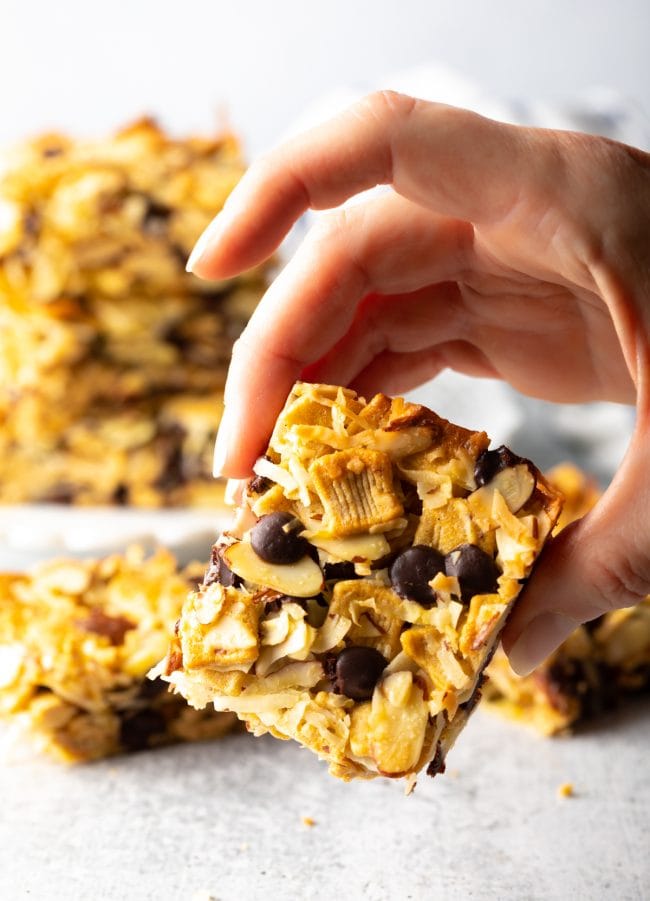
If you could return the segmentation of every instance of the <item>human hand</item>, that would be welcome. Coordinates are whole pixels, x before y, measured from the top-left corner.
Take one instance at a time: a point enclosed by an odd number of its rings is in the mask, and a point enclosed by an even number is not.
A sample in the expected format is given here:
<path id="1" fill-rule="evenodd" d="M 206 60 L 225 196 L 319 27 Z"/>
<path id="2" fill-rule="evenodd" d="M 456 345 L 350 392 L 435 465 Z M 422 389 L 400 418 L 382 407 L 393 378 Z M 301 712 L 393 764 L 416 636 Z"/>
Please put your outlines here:
<path id="1" fill-rule="evenodd" d="M 226 391 L 226 407 L 215 455 L 215 469 L 228 477 L 248 475 L 296 378 L 351 385 L 362 393 L 406 391 L 447 367 L 472 375 L 502 378 L 526 394 L 561 402 L 608 400 L 637 404 L 637 425 L 626 457 L 611 486 L 593 512 L 552 541 L 506 627 L 504 644 L 517 671 L 530 671 L 579 624 L 613 608 L 632 605 L 650 592 L 650 241 L 650 155 L 603 138 L 498 124 L 471 113 L 383 91 L 368 97 L 334 120 L 283 145 L 252 166 L 193 252 L 188 268 L 205 278 L 227 278 L 268 258 L 305 208 L 327 209 L 376 184 L 391 184 L 391 193 L 324 215 L 266 294 L 234 350 Z"/>

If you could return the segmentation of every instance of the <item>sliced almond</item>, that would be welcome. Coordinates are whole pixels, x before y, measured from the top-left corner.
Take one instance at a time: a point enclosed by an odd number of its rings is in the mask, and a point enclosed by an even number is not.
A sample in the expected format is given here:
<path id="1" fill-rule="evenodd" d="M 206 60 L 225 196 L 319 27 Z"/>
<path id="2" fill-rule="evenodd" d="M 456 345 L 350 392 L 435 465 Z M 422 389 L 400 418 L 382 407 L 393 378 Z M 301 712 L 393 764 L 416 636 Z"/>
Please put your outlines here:
<path id="1" fill-rule="evenodd" d="M 377 560 L 387 555 L 390 551 L 390 546 L 383 534 L 374 534 L 372 535 L 361 535 L 344 538 L 323 538 L 316 536 L 310 538 L 310 543 L 329 554 L 338 560 L 347 561 Z"/>
<path id="2" fill-rule="evenodd" d="M 323 586 L 323 576 L 319 566 L 311 558 L 306 556 L 292 564 L 272 564 L 262 560 L 255 552 L 249 543 L 243 541 L 232 545 L 224 550 L 223 555 L 230 569 L 243 580 L 281 592 L 292 597 L 312 597 L 318 594 Z"/>
<path id="3" fill-rule="evenodd" d="M 508 467 L 497 473 L 491 483 L 503 496 L 511 512 L 515 513 L 522 508 L 531 496 L 535 488 L 536 480 L 528 465 L 524 463 L 512 467 Z"/>
<path id="4" fill-rule="evenodd" d="M 469 506 L 474 514 L 485 511 L 489 517 L 491 512 L 492 500 L 495 491 L 499 492 L 505 500 L 510 512 L 515 513 L 519 511 L 530 498 L 535 488 L 536 481 L 534 476 L 527 464 L 523 463 L 512 467 L 507 467 L 497 473 L 491 481 L 471 494 L 468 499 Z"/>

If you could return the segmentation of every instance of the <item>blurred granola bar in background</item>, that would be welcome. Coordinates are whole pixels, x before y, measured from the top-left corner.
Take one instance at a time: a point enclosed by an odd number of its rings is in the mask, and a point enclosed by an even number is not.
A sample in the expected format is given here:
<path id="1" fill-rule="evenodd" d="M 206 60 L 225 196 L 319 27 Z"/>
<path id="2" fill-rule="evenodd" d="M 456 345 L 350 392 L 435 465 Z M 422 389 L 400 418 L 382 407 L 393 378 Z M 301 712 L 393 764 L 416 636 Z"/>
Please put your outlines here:
<path id="1" fill-rule="evenodd" d="M 38 748 L 67 763 L 84 762 L 123 752 L 146 749 L 172 743 L 220 737 L 235 725 L 235 715 L 191 709 L 181 698 L 168 692 L 165 682 L 147 680 L 146 672 L 165 652 L 186 595 L 199 582 L 202 567 L 190 566 L 179 573 L 174 556 L 162 550 L 147 559 L 136 547 L 124 553 L 95 561 L 57 560 L 43 564 L 31 574 L 0 574 L 0 717 L 31 738 Z"/>
<path id="2" fill-rule="evenodd" d="M 487 669 L 489 677 L 484 689 L 484 707 L 531 726 L 548 736 L 567 730 L 582 721 L 596 716 L 616 705 L 624 695 L 650 687 L 650 598 L 638 606 L 614 611 L 578 628 L 561 647 L 532 673 L 524 678 L 517 676 L 510 667 L 505 653 L 500 648 Z M 565 503 L 556 531 L 589 511 L 597 501 L 600 493 L 596 483 L 571 464 L 563 464 L 547 473 L 548 480 L 565 495 Z"/>
<path id="3" fill-rule="evenodd" d="M 185 262 L 197 237 L 222 205 L 245 169 L 235 137 L 171 139 L 152 121 L 145 118 L 104 141 L 79 142 L 60 135 L 44 135 L 3 156 L 0 178 L 0 503 L 43 501 L 83 504 L 125 504 L 141 506 L 211 505 L 221 500 L 222 487 L 211 478 L 212 447 L 220 415 L 225 375 L 233 342 L 249 318 L 266 285 L 265 270 L 257 269 L 227 282 L 206 283 L 185 272 Z"/>

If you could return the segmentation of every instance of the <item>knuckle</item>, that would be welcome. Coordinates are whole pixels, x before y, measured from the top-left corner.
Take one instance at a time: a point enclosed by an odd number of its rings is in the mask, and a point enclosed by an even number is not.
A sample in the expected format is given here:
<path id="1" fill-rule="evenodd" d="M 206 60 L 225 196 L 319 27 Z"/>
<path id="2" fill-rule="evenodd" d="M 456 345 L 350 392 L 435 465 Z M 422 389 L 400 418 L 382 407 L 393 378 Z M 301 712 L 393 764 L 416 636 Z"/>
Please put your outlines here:
<path id="1" fill-rule="evenodd" d="M 638 604 L 650 593 L 650 559 L 643 555 L 632 552 L 625 552 L 612 556 L 605 556 L 594 563 L 593 582 L 601 597 L 603 609 L 607 611 Z"/>
<path id="2" fill-rule="evenodd" d="M 364 97 L 359 103 L 360 109 L 376 119 L 381 120 L 407 117 L 414 109 L 418 102 L 414 97 L 391 90 L 378 90 Z"/>
<path id="3" fill-rule="evenodd" d="M 310 238 L 312 242 L 318 245 L 323 244 L 332 245 L 340 240 L 342 232 L 345 231 L 349 223 L 350 216 L 349 212 L 346 208 L 342 207 L 320 215 L 317 221 L 311 230 L 310 234 Z"/>

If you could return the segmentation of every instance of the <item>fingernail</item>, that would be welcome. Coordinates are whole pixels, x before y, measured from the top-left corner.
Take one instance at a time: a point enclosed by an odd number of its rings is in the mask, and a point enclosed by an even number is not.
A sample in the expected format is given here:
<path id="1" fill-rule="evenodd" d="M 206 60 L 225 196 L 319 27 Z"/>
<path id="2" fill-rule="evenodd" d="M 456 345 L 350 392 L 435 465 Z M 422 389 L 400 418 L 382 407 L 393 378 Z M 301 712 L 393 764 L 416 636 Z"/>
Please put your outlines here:
<path id="1" fill-rule="evenodd" d="M 216 479 L 221 476 L 228 456 L 230 436 L 229 437 L 230 427 L 229 420 L 230 420 L 228 408 L 224 408 L 215 443 L 213 463 L 213 475 Z"/>
<path id="2" fill-rule="evenodd" d="M 577 622 L 563 615 L 554 613 L 545 613 L 534 618 L 524 630 L 510 650 L 508 656 L 511 667 L 520 676 L 527 676 L 556 649 L 577 627 Z"/>
<path id="3" fill-rule="evenodd" d="M 225 223 L 222 217 L 224 213 L 219 213 L 209 224 L 198 239 L 186 263 L 186 271 L 192 273 L 195 267 L 204 256 L 210 245 L 218 241 L 220 234 L 224 229 Z"/>
<path id="4" fill-rule="evenodd" d="M 246 484 L 246 480 L 236 479 L 229 479 L 226 484 L 226 487 L 224 493 L 224 503 L 228 506 L 234 507 L 240 505 L 243 498 L 244 489 Z"/>

